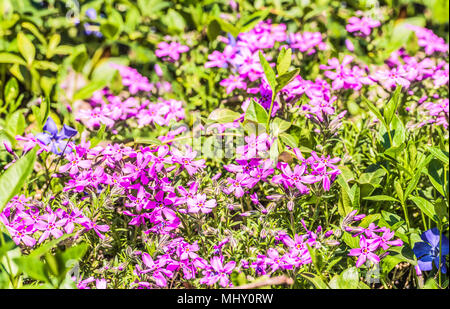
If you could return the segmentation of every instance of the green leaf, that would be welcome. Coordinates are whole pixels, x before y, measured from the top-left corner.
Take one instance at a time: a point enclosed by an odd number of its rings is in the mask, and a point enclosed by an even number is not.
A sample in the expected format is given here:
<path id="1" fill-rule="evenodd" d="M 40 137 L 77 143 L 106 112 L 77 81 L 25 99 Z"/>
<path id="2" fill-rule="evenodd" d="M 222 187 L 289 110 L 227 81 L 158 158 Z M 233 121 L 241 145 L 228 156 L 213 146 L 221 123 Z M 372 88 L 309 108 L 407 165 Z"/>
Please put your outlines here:
<path id="1" fill-rule="evenodd" d="M 75 47 L 73 52 L 71 56 L 71 63 L 74 70 L 79 73 L 83 71 L 85 65 L 88 59 L 89 58 L 86 49 L 87 48 L 83 45 L 77 45 L 79 46 Z"/>
<path id="2" fill-rule="evenodd" d="M 232 122 L 240 117 L 240 114 L 229 109 L 225 108 L 218 108 L 220 109 L 213 110 L 208 117 L 208 121 L 209 120 L 220 123 L 228 123 Z"/>
<path id="3" fill-rule="evenodd" d="M 425 214 L 434 221 L 438 223 L 437 216 L 434 206 L 432 203 L 421 197 L 415 196 L 410 196 L 409 199 L 415 203 L 417 207 L 419 207 L 424 214 Z"/>
<path id="4" fill-rule="evenodd" d="M 424 159 L 419 165 L 415 172 L 414 171 L 414 176 L 411 181 L 409 181 L 408 185 L 405 191 L 404 195 L 405 201 L 408 197 L 416 187 L 425 168 L 429 163 L 432 159 L 432 155 L 430 155 Z"/>
<path id="5" fill-rule="evenodd" d="M 403 204 L 405 200 L 404 196 L 404 193 L 401 185 L 399 181 L 396 179 L 394 182 L 394 187 L 396 191 L 398 197 Z"/>
<path id="6" fill-rule="evenodd" d="M 382 218 L 380 220 L 378 225 L 380 226 L 384 226 L 389 227 L 393 230 L 395 230 L 400 226 L 404 224 L 405 222 L 401 217 L 395 214 L 382 210 L 381 213 Z"/>
<path id="7" fill-rule="evenodd" d="M 268 62 L 263 55 L 261 51 L 259 51 L 259 59 L 270 87 L 271 87 L 272 91 L 275 92 L 276 90 L 277 83 L 276 76 L 273 70 Z M 273 97 L 275 94 L 275 93 L 273 93 Z"/>
<path id="8" fill-rule="evenodd" d="M 256 122 L 262 124 L 266 125 L 269 118 L 269 116 L 266 110 L 258 103 L 254 100 L 252 99 L 246 111 L 245 116 L 245 120 L 248 120 Z"/>
<path id="9" fill-rule="evenodd" d="M 426 282 L 422 289 L 440 289 L 439 286 L 434 278 L 429 278 Z"/>
<path id="10" fill-rule="evenodd" d="M 276 81 L 277 81 L 276 91 L 274 92 L 278 93 L 281 90 L 287 85 L 299 74 L 300 70 L 299 69 L 295 69 L 282 75 L 277 77 Z"/>
<path id="11" fill-rule="evenodd" d="M 17 42 L 19 51 L 26 61 L 29 66 L 34 62 L 35 56 L 36 51 L 34 46 L 30 39 L 22 32 L 19 32 L 17 36 Z"/>
<path id="12" fill-rule="evenodd" d="M 221 29 L 221 27 L 219 23 L 216 19 L 214 19 L 208 24 L 207 33 L 208 38 L 210 41 L 214 41 L 220 33 Z"/>
<path id="13" fill-rule="evenodd" d="M 308 280 L 318 289 L 329 289 L 329 288 L 325 282 L 318 276 L 312 273 L 308 272 L 302 272 L 304 273 L 300 273 L 300 275 Z"/>
<path id="14" fill-rule="evenodd" d="M 269 155 L 269 156 L 272 161 L 274 165 L 278 162 L 279 151 L 278 146 L 278 140 L 275 140 L 271 146 L 270 148 Z"/>
<path id="15" fill-rule="evenodd" d="M 100 30 L 101 32 L 107 39 L 114 40 L 119 36 L 119 29 L 120 31 L 119 25 L 111 21 L 107 20 L 100 25 Z"/>
<path id="16" fill-rule="evenodd" d="M 384 115 L 385 123 L 389 126 L 397 109 L 398 105 L 401 95 L 402 86 L 398 85 L 397 86 L 392 96 L 384 109 Z"/>
<path id="17" fill-rule="evenodd" d="M 73 99 L 74 101 L 78 100 L 82 100 L 88 98 L 90 98 L 94 92 L 101 89 L 106 86 L 107 82 L 103 80 L 99 80 L 101 81 L 96 81 L 88 83 L 88 84 L 79 90 L 74 94 Z"/>
<path id="18" fill-rule="evenodd" d="M 20 135 L 24 133 L 26 125 L 25 116 L 24 118 L 23 110 L 18 110 L 8 117 L 7 126 L 6 130 L 13 136 Z"/>
<path id="19" fill-rule="evenodd" d="M 360 227 L 367 228 L 370 224 L 371 223 L 376 221 L 380 219 L 381 217 L 381 215 L 379 214 L 370 214 L 372 215 L 368 215 L 362 219 L 359 225 Z"/>
<path id="20" fill-rule="evenodd" d="M 284 143 L 292 148 L 297 148 L 298 146 L 298 140 L 294 137 L 291 135 L 287 133 L 283 133 L 279 134 L 279 137 L 283 143 Z"/>
<path id="21" fill-rule="evenodd" d="M 445 197 L 445 187 L 443 178 L 444 174 L 444 169 L 441 162 L 438 159 L 434 159 L 430 161 L 430 162 L 427 169 L 425 171 L 428 175 L 430 181 L 434 187 L 441 195 Z"/>
<path id="22" fill-rule="evenodd" d="M 57 48 L 61 40 L 61 36 L 58 34 L 53 34 L 50 38 L 46 53 L 46 58 L 48 59 L 52 58 L 55 53 L 56 55 Z"/>
<path id="23" fill-rule="evenodd" d="M 3 52 L 1 53 L 0 54 L 0 63 L 6 63 L 13 64 L 17 64 L 26 66 L 27 64 L 22 58 L 14 54 L 10 53 Z"/>
<path id="24" fill-rule="evenodd" d="M 50 113 L 50 100 L 47 98 L 43 98 L 40 105 L 40 123 L 41 127 L 44 123 L 44 119 L 45 121 L 48 117 Z"/>
<path id="25" fill-rule="evenodd" d="M 33 279 L 44 282 L 50 282 L 50 278 L 46 272 L 46 264 L 42 261 L 41 261 L 39 257 L 29 256 L 21 256 L 23 257 L 18 257 L 14 259 L 14 261 L 24 273 Z"/>
<path id="26" fill-rule="evenodd" d="M 239 35 L 240 31 L 238 28 L 222 19 L 216 19 L 216 20 L 220 25 L 223 31 L 226 32 L 230 33 L 232 36 L 236 38 Z"/>
<path id="27" fill-rule="evenodd" d="M 400 204 L 400 201 L 390 196 L 384 195 L 376 195 L 374 196 L 365 197 L 362 199 L 366 200 L 377 201 L 386 201 L 399 202 Z"/>
<path id="28" fill-rule="evenodd" d="M 50 242 L 46 243 L 40 247 L 32 251 L 29 255 L 29 256 L 38 257 L 42 257 L 54 247 L 61 242 L 66 239 L 75 235 L 75 233 L 70 233 L 72 234 L 65 234 L 59 238 L 51 240 Z"/>
<path id="29" fill-rule="evenodd" d="M 282 75 L 287 72 L 291 64 L 292 58 L 292 50 L 283 48 L 279 54 L 278 58 L 277 59 L 277 69 L 278 75 Z"/>
<path id="30" fill-rule="evenodd" d="M 449 157 L 448 152 L 444 152 L 444 151 L 438 148 L 434 147 L 427 147 L 428 150 L 432 153 L 434 157 L 442 161 L 444 164 L 449 165 Z"/>
<path id="31" fill-rule="evenodd" d="M 362 95 L 362 97 L 364 101 L 367 105 L 372 113 L 374 113 L 377 118 L 384 126 L 387 130 L 388 127 L 385 121 L 383 116 L 381 114 L 377 107 L 366 98 L 366 97 Z"/>
<path id="32" fill-rule="evenodd" d="M 284 120 L 280 118 L 276 117 L 270 124 L 270 131 L 273 136 L 277 136 L 281 133 L 287 131 L 291 125 L 291 123 Z"/>
<path id="33" fill-rule="evenodd" d="M 34 162 L 35 162 L 37 149 L 35 148 L 19 159 L 6 170 L 0 177 L 0 211 L 2 211 L 5 205 L 21 190 L 25 183 L 28 177 L 33 170 Z"/>
<path id="34" fill-rule="evenodd" d="M 357 268 L 355 267 L 350 267 L 342 272 L 339 276 L 337 280 L 337 285 L 339 289 L 356 289 L 358 288 L 359 280 L 359 273 Z"/>
<path id="35" fill-rule="evenodd" d="M 348 232 L 344 232 L 342 236 L 342 238 L 347 245 L 351 248 L 353 249 L 355 248 L 359 248 L 360 246 L 360 241 L 358 236 L 354 237 L 349 233 Z"/>
<path id="36" fill-rule="evenodd" d="M 406 244 L 402 246 L 393 246 L 389 248 L 389 255 L 393 257 L 397 258 L 412 265 L 417 265 L 417 261 L 415 260 L 415 256 L 413 250 Z"/>
<path id="37" fill-rule="evenodd" d="M 161 141 L 157 139 L 153 138 L 140 137 L 136 137 L 135 139 L 135 143 L 138 144 L 145 144 L 158 145 L 162 145 Z"/>
<path id="38" fill-rule="evenodd" d="M 6 104 L 8 105 L 11 101 L 15 101 L 19 93 L 19 86 L 17 80 L 13 77 L 11 77 L 6 84 L 4 90 L 4 99 Z"/>
<path id="39" fill-rule="evenodd" d="M 117 69 L 114 74 L 110 83 L 110 88 L 113 92 L 113 93 L 117 95 L 121 92 L 124 87 L 122 82 L 122 78 L 121 75 Z"/>

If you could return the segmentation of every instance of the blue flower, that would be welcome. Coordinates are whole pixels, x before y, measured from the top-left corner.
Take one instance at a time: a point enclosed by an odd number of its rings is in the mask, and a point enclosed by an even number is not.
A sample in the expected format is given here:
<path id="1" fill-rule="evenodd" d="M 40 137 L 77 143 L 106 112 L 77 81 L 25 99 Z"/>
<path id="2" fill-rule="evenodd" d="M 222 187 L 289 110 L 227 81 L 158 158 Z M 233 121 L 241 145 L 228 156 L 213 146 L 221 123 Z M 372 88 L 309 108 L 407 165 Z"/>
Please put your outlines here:
<path id="1" fill-rule="evenodd" d="M 91 8 L 87 9 L 85 13 L 88 18 L 92 20 L 96 19 L 97 17 L 97 13 L 95 9 Z"/>
<path id="2" fill-rule="evenodd" d="M 36 135 L 37 140 L 46 145 L 50 145 L 52 152 L 59 155 L 65 150 L 65 154 L 71 151 L 67 146 L 68 141 L 63 141 L 74 136 L 79 132 L 74 129 L 64 124 L 63 128 L 59 133 L 55 123 L 51 117 L 48 118 L 43 128 L 44 132 Z"/>
<path id="3" fill-rule="evenodd" d="M 429 271 L 433 269 L 433 260 L 436 267 L 439 268 L 439 261 L 440 239 L 440 234 L 439 230 L 435 227 L 425 232 L 421 235 L 421 239 L 425 242 L 419 242 L 415 243 L 413 250 L 414 254 L 418 259 L 418 265 L 421 271 Z M 442 235 L 442 259 L 441 261 L 442 265 L 441 269 L 442 273 L 446 273 L 446 261 L 444 256 L 449 254 L 449 242 L 448 238 Z"/>

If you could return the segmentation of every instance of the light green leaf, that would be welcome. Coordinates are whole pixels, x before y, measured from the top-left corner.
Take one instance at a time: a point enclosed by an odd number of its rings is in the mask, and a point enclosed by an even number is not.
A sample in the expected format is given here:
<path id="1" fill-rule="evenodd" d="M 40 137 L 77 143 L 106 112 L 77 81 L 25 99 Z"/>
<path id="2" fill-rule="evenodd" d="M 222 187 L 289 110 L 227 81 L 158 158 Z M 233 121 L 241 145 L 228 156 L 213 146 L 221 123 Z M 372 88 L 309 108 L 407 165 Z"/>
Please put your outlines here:
<path id="1" fill-rule="evenodd" d="M 1 53 L 0 54 L 0 63 L 6 63 L 13 64 L 17 64 L 26 66 L 27 64 L 22 58 L 14 54 L 10 53 L 3 52 Z"/>
<path id="2" fill-rule="evenodd" d="M 209 120 L 220 123 L 227 123 L 232 122 L 240 117 L 240 114 L 229 109 L 225 108 L 220 108 L 211 112 L 209 116 L 208 115 L 208 120 Z"/>
<path id="3" fill-rule="evenodd" d="M 283 48 L 279 54 L 278 58 L 277 59 L 277 69 L 278 75 L 282 75 L 287 72 L 291 64 L 292 58 L 292 50 Z"/>
<path id="4" fill-rule="evenodd" d="M 270 86 L 273 92 L 277 91 L 276 90 L 277 83 L 276 76 L 273 70 L 268 62 L 265 58 L 261 51 L 259 51 L 259 56 L 260 62 L 264 71 L 265 75 Z"/>
<path id="5" fill-rule="evenodd" d="M 246 111 L 245 116 L 245 120 L 249 120 L 252 121 L 266 125 L 269 118 L 269 116 L 266 110 L 258 103 L 254 100 L 252 99 Z"/>
<path id="6" fill-rule="evenodd" d="M 384 195 L 376 195 L 374 196 L 365 197 L 362 199 L 366 200 L 377 201 L 387 201 L 396 202 L 400 203 L 400 201 L 390 196 Z"/>
<path id="7" fill-rule="evenodd" d="M 33 149 L 24 156 L 19 159 L 6 170 L 0 177 L 0 211 L 2 211 L 5 205 L 21 190 L 25 183 L 28 177 L 33 170 L 34 162 L 35 162 L 37 149 Z"/>
<path id="8" fill-rule="evenodd" d="M 434 206 L 432 203 L 421 197 L 415 196 L 410 196 L 409 199 L 415 203 L 417 207 L 419 207 L 424 214 L 425 214 L 434 221 L 438 223 L 437 217 Z"/>
<path id="9" fill-rule="evenodd" d="M 34 62 L 36 50 L 32 42 L 23 32 L 19 32 L 17 36 L 17 42 L 19 51 L 26 61 L 29 66 Z"/>

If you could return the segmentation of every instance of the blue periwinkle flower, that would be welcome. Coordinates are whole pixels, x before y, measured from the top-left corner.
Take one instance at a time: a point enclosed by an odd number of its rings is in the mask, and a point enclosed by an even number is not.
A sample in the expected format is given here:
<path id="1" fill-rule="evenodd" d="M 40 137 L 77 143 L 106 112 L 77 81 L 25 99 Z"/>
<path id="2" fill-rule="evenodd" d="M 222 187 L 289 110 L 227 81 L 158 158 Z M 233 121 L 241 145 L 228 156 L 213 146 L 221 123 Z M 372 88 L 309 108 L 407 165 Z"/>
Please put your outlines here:
<path id="1" fill-rule="evenodd" d="M 43 128 L 43 132 L 36 135 L 37 140 L 46 145 L 50 145 L 52 153 L 60 155 L 64 150 L 66 154 L 72 150 L 66 146 L 68 142 L 63 140 L 68 139 L 76 135 L 78 132 L 73 128 L 64 124 L 63 128 L 59 133 L 55 123 L 51 117 L 48 118 Z"/>
<path id="2" fill-rule="evenodd" d="M 97 15 L 97 13 L 95 9 L 91 8 L 90 8 L 88 9 L 87 9 L 85 13 L 87 17 L 91 19 L 92 20 L 96 19 Z"/>
<path id="3" fill-rule="evenodd" d="M 419 242 L 415 243 L 413 250 L 414 254 L 418 259 L 418 265 L 421 271 L 429 271 L 433 269 L 433 261 L 437 268 L 439 268 L 440 236 L 439 230 L 436 227 L 424 232 L 421 236 L 421 239 L 425 242 Z M 442 246 L 441 244 L 442 256 L 441 261 L 442 265 L 441 269 L 442 273 L 446 273 L 446 261 L 444 256 L 449 254 L 449 242 L 448 238 L 442 235 Z"/>

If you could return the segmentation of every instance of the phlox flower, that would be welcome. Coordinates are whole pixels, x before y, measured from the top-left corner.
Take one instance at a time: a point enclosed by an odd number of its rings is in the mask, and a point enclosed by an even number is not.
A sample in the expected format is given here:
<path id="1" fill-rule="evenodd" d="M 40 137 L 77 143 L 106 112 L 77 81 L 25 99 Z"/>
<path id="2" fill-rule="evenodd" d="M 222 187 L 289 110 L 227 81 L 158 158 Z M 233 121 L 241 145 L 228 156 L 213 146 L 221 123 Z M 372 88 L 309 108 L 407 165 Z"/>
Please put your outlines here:
<path id="1" fill-rule="evenodd" d="M 198 194 L 192 198 L 187 199 L 188 212 L 192 213 L 196 213 L 201 212 L 207 214 L 205 213 L 209 213 L 213 210 L 212 209 L 216 207 L 216 201 L 215 199 L 207 200 L 206 194 Z"/>
<path id="2" fill-rule="evenodd" d="M 365 17 L 359 18 L 355 16 L 353 17 L 352 17 L 348 20 L 348 24 L 346 26 L 346 30 L 349 32 L 356 33 L 354 34 L 360 36 L 364 37 L 370 35 L 371 32 L 373 28 L 377 28 L 381 25 L 380 21 L 374 20 L 369 17 Z"/>
<path id="3" fill-rule="evenodd" d="M 378 247 L 378 242 L 374 241 L 370 242 L 362 235 L 360 237 L 360 248 L 355 248 L 350 250 L 349 255 L 352 256 L 357 256 L 358 258 L 356 263 L 356 267 L 359 267 L 366 262 L 367 258 L 376 264 L 378 264 L 380 260 L 379 256 L 374 253 L 374 252 Z"/>
<path id="4" fill-rule="evenodd" d="M 230 282 L 229 280 L 229 276 L 235 267 L 237 262 L 231 261 L 227 263 L 228 264 L 223 265 L 223 257 L 215 256 L 210 259 L 210 269 L 206 271 L 206 273 L 204 277 L 200 279 L 200 284 L 213 285 L 219 281 L 219 284 L 223 287 L 228 287 Z"/>

